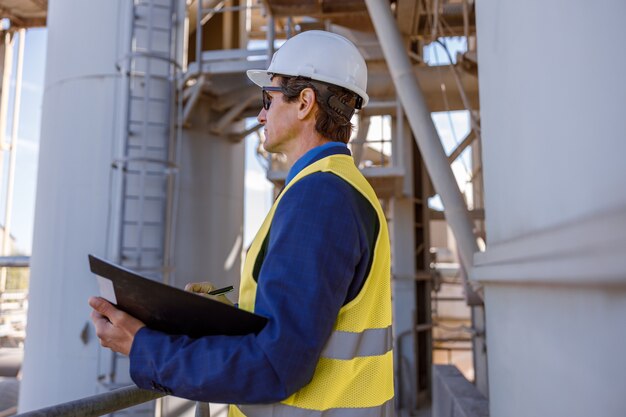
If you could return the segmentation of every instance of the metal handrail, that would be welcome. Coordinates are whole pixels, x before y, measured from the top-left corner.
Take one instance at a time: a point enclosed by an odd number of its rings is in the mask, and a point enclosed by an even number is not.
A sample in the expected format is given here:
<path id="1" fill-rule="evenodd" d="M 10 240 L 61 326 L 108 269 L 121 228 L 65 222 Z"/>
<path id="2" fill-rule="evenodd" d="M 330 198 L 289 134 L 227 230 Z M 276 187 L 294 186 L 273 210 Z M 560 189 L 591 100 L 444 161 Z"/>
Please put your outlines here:
<path id="1" fill-rule="evenodd" d="M 30 256 L 0 256 L 0 267 L 29 267 L 30 260 Z"/>
<path id="2" fill-rule="evenodd" d="M 135 386 L 128 386 L 108 392 L 91 396 L 68 402 L 59 404 L 20 414 L 13 417 L 91 417 L 100 416 L 160 398 L 166 395 L 165 393 L 155 392 L 141 389 Z"/>

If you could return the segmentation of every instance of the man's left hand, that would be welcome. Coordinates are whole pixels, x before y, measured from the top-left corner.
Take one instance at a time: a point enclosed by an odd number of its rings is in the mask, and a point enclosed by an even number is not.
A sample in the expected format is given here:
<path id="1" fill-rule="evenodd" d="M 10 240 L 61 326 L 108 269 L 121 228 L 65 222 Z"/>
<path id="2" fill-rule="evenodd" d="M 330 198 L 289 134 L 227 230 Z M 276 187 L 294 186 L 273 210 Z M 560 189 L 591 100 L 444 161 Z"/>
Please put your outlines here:
<path id="1" fill-rule="evenodd" d="M 96 334 L 99 339 L 102 346 L 109 348 L 114 351 L 126 355 L 130 353 L 135 334 L 145 325 L 143 322 L 118 309 L 106 300 L 100 297 L 90 297 L 89 304 L 93 309 L 91 316 L 92 321 L 96 329 Z"/>

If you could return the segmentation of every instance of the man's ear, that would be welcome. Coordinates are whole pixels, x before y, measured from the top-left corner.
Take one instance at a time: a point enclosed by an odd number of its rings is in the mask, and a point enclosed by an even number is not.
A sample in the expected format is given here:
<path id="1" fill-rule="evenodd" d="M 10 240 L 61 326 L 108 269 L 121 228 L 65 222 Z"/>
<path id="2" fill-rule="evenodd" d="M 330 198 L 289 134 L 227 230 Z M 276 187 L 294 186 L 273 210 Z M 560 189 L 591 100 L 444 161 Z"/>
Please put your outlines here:
<path id="1" fill-rule="evenodd" d="M 316 102 L 315 98 L 316 98 L 314 90 L 311 88 L 305 88 L 300 92 L 299 99 L 298 117 L 301 121 L 314 114 L 314 109 Z"/>

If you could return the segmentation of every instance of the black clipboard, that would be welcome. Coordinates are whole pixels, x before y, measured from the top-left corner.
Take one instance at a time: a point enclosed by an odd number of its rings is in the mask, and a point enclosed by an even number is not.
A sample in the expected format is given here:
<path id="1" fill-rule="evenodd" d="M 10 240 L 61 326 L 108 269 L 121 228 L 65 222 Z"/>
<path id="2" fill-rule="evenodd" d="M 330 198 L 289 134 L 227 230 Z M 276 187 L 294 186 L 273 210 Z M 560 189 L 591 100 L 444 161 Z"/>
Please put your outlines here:
<path id="1" fill-rule="evenodd" d="M 211 299 L 176 288 L 144 277 L 135 272 L 90 254 L 89 259 L 90 268 L 93 273 L 111 282 L 115 300 L 111 300 L 111 295 L 101 294 L 120 309 L 144 322 L 149 328 L 171 334 L 182 334 L 194 337 L 210 335 L 241 335 L 259 332 L 267 322 L 266 318 Z M 106 285 L 110 284 L 106 281 L 102 281 Z"/>

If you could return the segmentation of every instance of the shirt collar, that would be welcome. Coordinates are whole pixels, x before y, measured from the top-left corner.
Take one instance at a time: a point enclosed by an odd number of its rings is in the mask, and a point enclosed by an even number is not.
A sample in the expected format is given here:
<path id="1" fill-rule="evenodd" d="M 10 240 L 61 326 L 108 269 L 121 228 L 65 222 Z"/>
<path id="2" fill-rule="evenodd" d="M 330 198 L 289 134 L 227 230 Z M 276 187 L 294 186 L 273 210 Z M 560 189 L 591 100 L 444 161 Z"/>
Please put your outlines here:
<path id="1" fill-rule="evenodd" d="M 335 148 L 338 150 L 342 148 L 347 150 L 347 145 L 341 142 L 336 142 L 332 141 L 324 144 L 311 149 L 296 161 L 289 171 L 285 182 L 285 186 L 302 170 L 315 161 L 317 156 L 318 156 L 325 151 Z"/>

